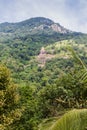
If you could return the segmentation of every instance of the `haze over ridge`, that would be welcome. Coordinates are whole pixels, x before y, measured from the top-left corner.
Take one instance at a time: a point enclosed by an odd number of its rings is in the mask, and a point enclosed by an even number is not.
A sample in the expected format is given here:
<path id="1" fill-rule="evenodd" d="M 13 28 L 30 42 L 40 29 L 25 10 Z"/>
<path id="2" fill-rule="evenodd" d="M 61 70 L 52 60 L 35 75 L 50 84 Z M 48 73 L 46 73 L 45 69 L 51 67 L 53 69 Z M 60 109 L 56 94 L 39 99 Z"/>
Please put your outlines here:
<path id="1" fill-rule="evenodd" d="M 78 31 L 82 32 L 87 33 L 87 29 L 86 31 L 87 25 L 87 13 L 86 15 L 87 9 L 87 1 L 85 0 L 53 0 L 55 1 L 45 0 L 43 1 L 39 0 L 35 1 L 37 0 L 0 0 L 0 10 L 1 14 L 0 23 L 5 22 L 17 22 L 22 21 L 28 19 L 32 17 L 36 17 L 40 16 L 49 18 L 58 23 L 59 23 L 64 26 L 64 27 L 74 31 Z"/>

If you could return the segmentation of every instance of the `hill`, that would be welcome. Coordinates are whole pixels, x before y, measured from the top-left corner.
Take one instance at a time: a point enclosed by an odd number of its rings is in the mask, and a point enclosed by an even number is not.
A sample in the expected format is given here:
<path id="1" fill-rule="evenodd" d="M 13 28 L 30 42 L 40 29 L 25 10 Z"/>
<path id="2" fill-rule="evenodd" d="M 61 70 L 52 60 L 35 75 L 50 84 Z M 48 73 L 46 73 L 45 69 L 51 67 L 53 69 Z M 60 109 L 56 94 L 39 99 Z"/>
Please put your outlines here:
<path id="1" fill-rule="evenodd" d="M 4 23 L 0 24 L 0 62 L 4 64 L 13 72 L 13 76 L 17 83 L 18 81 L 19 83 L 19 79 L 23 81 L 28 81 L 30 80 L 32 84 L 34 80 L 34 82 L 38 85 L 38 81 L 36 77 L 40 78 L 41 81 L 42 79 L 43 78 L 36 76 L 39 72 L 39 68 L 42 66 L 43 66 L 41 74 L 42 73 L 45 71 L 49 70 L 52 77 L 47 78 L 50 80 L 52 80 L 53 83 L 55 79 L 55 81 L 57 77 L 53 75 L 55 75 L 56 72 L 52 70 L 53 66 L 56 66 L 54 67 L 62 69 L 65 68 L 67 65 L 67 67 L 71 64 L 72 64 L 68 55 L 67 46 L 72 46 L 79 54 L 81 58 L 84 58 L 85 62 L 87 62 L 86 60 L 87 56 L 86 52 L 87 46 L 87 35 L 81 33 L 69 31 L 70 30 L 66 29 L 59 24 L 57 23 L 55 23 L 51 20 L 47 18 L 39 17 L 35 17 L 37 18 L 33 18 L 17 23 Z M 46 54 L 41 56 L 42 55 L 39 55 L 41 48 L 43 48 L 44 47 L 46 51 Z M 55 24 L 57 28 L 53 29 L 53 25 Z M 58 31 L 58 28 L 62 28 L 60 29 Z M 43 76 L 43 77 L 44 78 L 46 75 Z M 53 76 L 56 78 L 52 78 Z M 35 72 L 33 71 L 34 69 L 35 71 Z M 33 80 L 30 79 L 33 78 Z M 62 65 L 63 63 L 63 67 Z"/>
<path id="2" fill-rule="evenodd" d="M 20 34 L 21 32 L 25 34 L 43 34 L 41 33 L 48 34 L 53 34 L 54 32 L 61 33 L 70 33 L 71 31 L 67 29 L 66 29 L 63 27 L 58 23 L 56 23 L 51 20 L 47 18 L 41 17 L 35 17 L 37 18 L 33 18 L 17 23 L 8 23 L 8 22 L 0 24 L 0 32 L 3 33 L 9 33 Z"/>
<path id="3" fill-rule="evenodd" d="M 77 32 L 73 32 L 65 28 L 58 23 L 56 23 L 49 19 L 41 17 L 33 18 L 17 23 L 4 23 L 0 24 L 0 63 L 5 65 L 11 70 L 12 74 L 13 81 L 19 85 L 17 92 L 21 96 L 20 100 L 20 104 L 24 111 L 23 111 L 21 119 L 16 122 L 14 122 L 13 126 L 13 130 L 36 130 L 39 123 L 44 119 L 51 117 L 53 120 L 50 125 L 48 121 L 48 126 L 44 125 L 44 129 L 47 128 L 56 121 L 57 118 L 53 118 L 53 117 L 57 117 L 59 112 L 74 108 L 87 108 L 87 71 L 86 67 L 87 61 L 87 34 Z M 2 97 L 2 98 L 4 102 L 4 97 Z M 56 130 L 56 125 L 55 128 Z"/>
<path id="4" fill-rule="evenodd" d="M 37 68 L 39 67 L 37 61 L 38 63 L 38 59 L 36 62 L 36 58 L 39 54 L 42 47 L 44 47 L 46 50 L 48 55 L 45 55 L 48 57 L 46 61 L 51 60 L 53 56 L 54 57 L 53 60 L 58 61 L 55 59 L 62 59 L 63 56 L 66 51 L 64 51 L 65 46 L 70 45 L 75 46 L 74 48 L 80 51 L 82 56 L 83 56 L 83 52 L 86 57 L 85 51 L 84 53 L 82 48 L 81 50 L 81 43 L 83 47 L 86 51 L 86 34 L 79 33 L 70 31 L 71 30 L 66 29 L 63 27 L 58 23 L 56 23 L 51 20 L 47 18 L 39 17 L 35 17 L 37 18 L 33 18 L 17 23 L 4 23 L 0 24 L 0 61 L 8 66 L 11 70 L 15 72 L 14 74 L 19 71 L 19 75 L 24 72 L 24 73 L 28 71 L 29 67 L 29 64 L 31 67 L 31 64 L 36 64 Z M 52 61 L 51 64 L 53 65 Z M 68 60 L 67 58 L 66 61 Z M 29 75 L 25 76 L 26 77 Z M 66 57 L 65 55 L 64 57 Z"/>

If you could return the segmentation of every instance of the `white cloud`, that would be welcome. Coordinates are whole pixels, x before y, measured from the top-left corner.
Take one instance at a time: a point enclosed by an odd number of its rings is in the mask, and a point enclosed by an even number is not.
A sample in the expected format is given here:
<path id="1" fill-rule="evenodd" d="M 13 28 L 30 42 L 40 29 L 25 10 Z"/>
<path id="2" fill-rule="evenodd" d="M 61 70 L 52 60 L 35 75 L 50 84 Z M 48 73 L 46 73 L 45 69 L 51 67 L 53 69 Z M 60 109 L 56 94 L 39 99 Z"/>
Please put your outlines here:
<path id="1" fill-rule="evenodd" d="M 87 32 L 86 28 L 87 28 L 87 9 L 87 0 L 51 0 L 53 1 L 49 0 L 0 0 L 0 22 L 6 22 L 4 21 L 12 22 L 16 22 L 20 21 L 33 17 L 39 17 L 37 16 L 47 17 L 59 23 L 67 28 L 71 29 L 72 30 L 78 31 Z"/>

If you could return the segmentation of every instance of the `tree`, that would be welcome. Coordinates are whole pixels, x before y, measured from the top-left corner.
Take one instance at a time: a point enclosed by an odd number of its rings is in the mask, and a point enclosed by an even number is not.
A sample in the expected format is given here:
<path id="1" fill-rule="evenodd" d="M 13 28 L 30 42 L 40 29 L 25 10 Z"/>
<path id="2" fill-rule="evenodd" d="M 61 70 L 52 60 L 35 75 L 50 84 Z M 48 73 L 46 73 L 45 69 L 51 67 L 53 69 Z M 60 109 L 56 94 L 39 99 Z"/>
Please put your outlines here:
<path id="1" fill-rule="evenodd" d="M 18 92 L 17 85 L 15 85 L 12 81 L 11 77 L 10 76 L 10 71 L 7 69 L 8 68 L 2 65 L 0 65 L 0 129 L 3 130 L 10 130 L 14 128 L 12 128 L 12 124 L 13 124 L 15 120 L 19 120 L 20 116 L 21 116 L 21 112 L 19 108 L 19 96 Z"/>
<path id="2" fill-rule="evenodd" d="M 65 96 L 62 94 L 63 95 L 62 98 L 62 99 L 66 105 L 67 109 L 68 107 L 72 108 L 70 107 L 81 108 L 86 108 L 87 106 L 87 68 L 86 66 L 81 59 L 72 48 L 69 48 L 70 52 L 71 51 L 73 58 L 74 62 L 75 60 L 74 65 L 75 66 L 67 71 L 69 72 L 65 72 L 61 77 L 61 74 L 57 82 L 58 87 L 59 86 L 63 86 L 61 87 L 64 88 L 67 92 Z"/>

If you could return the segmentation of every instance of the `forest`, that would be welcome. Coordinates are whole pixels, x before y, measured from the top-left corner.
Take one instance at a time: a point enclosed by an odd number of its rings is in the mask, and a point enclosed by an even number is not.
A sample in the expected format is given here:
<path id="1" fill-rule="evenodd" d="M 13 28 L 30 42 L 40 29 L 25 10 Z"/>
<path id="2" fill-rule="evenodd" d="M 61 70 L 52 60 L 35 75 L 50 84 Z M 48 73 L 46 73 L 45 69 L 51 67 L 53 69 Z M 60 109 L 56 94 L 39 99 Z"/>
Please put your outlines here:
<path id="1" fill-rule="evenodd" d="M 30 35 L 28 31 L 27 35 L 25 29 L 24 32 L 20 32 L 20 29 L 17 35 L 14 29 L 12 32 L 5 31 L 4 33 L 0 32 L 0 91 L 0 130 L 86 130 L 87 128 L 87 35 L 85 34 L 73 32 L 74 33 L 51 33 L 47 34 L 43 32 L 44 33 L 38 34 L 34 34 Z"/>

